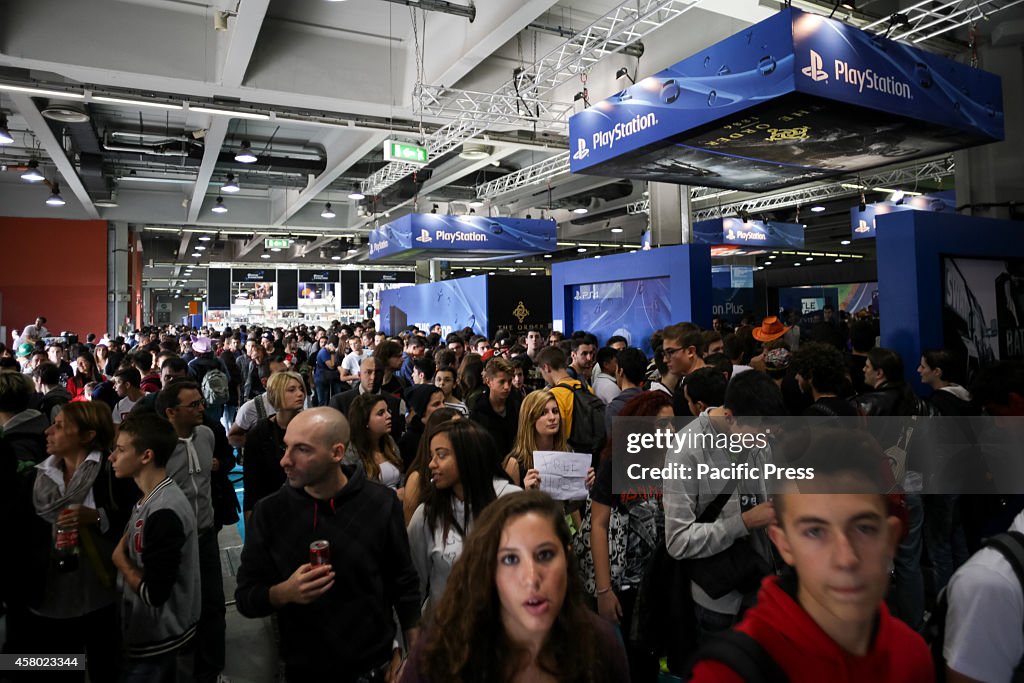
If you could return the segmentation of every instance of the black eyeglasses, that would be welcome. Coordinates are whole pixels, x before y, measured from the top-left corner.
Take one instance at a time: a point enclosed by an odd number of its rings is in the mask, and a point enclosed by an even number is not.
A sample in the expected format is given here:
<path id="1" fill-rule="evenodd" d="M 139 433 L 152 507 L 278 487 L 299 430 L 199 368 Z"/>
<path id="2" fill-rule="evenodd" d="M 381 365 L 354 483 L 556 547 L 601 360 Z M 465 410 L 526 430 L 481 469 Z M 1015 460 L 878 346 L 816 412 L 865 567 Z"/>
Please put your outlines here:
<path id="1" fill-rule="evenodd" d="M 662 347 L 662 355 L 665 357 L 669 357 L 680 351 L 684 349 L 681 347 L 676 348 L 674 347 Z"/>
<path id="2" fill-rule="evenodd" d="M 205 400 L 201 398 L 195 401 L 191 402 L 187 404 L 182 404 L 177 407 L 184 408 L 195 409 L 200 407 L 204 407 L 206 404 Z"/>

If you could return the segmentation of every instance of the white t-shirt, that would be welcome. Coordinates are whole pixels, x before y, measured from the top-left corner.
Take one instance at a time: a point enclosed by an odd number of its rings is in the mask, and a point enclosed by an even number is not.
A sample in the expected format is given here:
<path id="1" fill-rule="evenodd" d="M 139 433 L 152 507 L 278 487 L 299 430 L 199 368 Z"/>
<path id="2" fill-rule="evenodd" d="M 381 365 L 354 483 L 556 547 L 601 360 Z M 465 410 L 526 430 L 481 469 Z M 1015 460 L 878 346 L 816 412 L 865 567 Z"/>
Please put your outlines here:
<path id="1" fill-rule="evenodd" d="M 255 403 L 258 400 L 263 402 L 265 409 L 265 416 L 269 417 L 276 414 L 276 410 L 271 404 L 266 393 L 264 393 L 245 402 L 238 410 L 232 427 L 238 427 L 246 432 L 250 430 L 260 418 Z"/>
<path id="2" fill-rule="evenodd" d="M 128 415 L 132 409 L 139 401 L 132 401 L 127 395 L 118 402 L 114 408 L 112 416 L 114 424 L 120 424 Z"/>
<path id="3" fill-rule="evenodd" d="M 354 375 L 358 377 L 362 360 L 371 356 L 365 350 L 361 353 L 351 352 L 345 356 L 342 362 L 342 368 L 345 372 L 346 375 Z"/>
<path id="4" fill-rule="evenodd" d="M 979 681 L 1011 681 L 1013 671 L 1024 655 L 1024 596 L 1019 579 L 1006 559 L 997 549 L 984 548 L 971 557 L 952 577 L 947 588 L 949 600 L 943 654 L 946 663 L 952 670 Z M 1010 531 L 1024 532 L 1024 511 L 1013 520 Z"/>

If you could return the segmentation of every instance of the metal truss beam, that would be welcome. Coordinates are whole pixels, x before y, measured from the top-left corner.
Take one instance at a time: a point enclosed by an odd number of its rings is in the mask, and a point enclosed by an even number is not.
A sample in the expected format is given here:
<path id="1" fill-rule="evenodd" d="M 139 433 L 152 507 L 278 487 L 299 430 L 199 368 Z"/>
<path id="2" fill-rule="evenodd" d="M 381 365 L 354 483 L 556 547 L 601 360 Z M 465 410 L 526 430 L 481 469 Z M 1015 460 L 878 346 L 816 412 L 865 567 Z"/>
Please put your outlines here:
<path id="1" fill-rule="evenodd" d="M 740 212 L 756 213 L 795 206 L 811 202 L 856 195 L 863 190 L 870 190 L 874 188 L 895 188 L 901 186 L 911 186 L 922 180 L 940 179 L 954 173 L 953 156 L 949 156 L 895 169 L 888 169 L 874 174 L 861 176 L 859 180 L 846 178 L 793 190 L 758 195 L 733 203 L 698 208 L 693 211 L 693 220 L 697 221 L 726 216 L 736 215 Z"/>
<path id="2" fill-rule="evenodd" d="M 541 104 L 541 100 L 554 89 L 571 78 L 584 73 L 603 57 L 620 51 L 665 24 L 700 4 L 704 0 L 625 0 L 621 4 L 553 50 L 531 67 L 518 70 L 511 80 L 496 90 L 495 94 L 421 87 L 417 89 L 415 106 L 424 114 L 454 117 L 453 121 L 427 137 L 425 144 L 432 159 L 442 156 L 494 125 L 511 122 L 514 113 L 517 122 L 524 118 L 518 111 L 518 103 L 534 106 L 534 117 L 525 116 L 530 121 L 542 119 L 551 122 L 565 118 L 571 109 L 565 110 L 563 105 Z M 363 181 L 361 185 L 364 194 L 376 194 L 413 172 L 417 167 L 406 163 L 392 162 Z"/>
<path id="3" fill-rule="evenodd" d="M 492 200 L 503 195 L 508 194 L 529 186 L 536 185 L 557 176 L 569 173 L 569 152 L 565 151 L 537 163 L 483 184 L 477 188 L 477 197 L 487 200 Z"/>
<path id="4" fill-rule="evenodd" d="M 1024 0 L 923 0 L 882 19 L 874 21 L 864 26 L 865 30 L 887 33 L 895 40 L 916 44 L 933 39 L 957 28 L 969 25 L 983 19 L 987 19 L 994 14 L 1019 4 Z"/>

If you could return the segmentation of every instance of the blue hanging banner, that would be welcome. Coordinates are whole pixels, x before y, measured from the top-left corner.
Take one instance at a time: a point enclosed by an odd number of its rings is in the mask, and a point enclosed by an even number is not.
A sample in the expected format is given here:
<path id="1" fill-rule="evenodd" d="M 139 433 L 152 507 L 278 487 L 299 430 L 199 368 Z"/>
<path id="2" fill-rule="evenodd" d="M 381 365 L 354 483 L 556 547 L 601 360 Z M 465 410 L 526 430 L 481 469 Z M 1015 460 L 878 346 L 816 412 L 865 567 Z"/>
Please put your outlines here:
<path id="1" fill-rule="evenodd" d="M 1000 77 L 823 17 L 789 8 L 588 108 L 570 118 L 571 172 L 759 192 L 892 164 L 1004 139 L 1004 120 Z"/>
<path id="2" fill-rule="evenodd" d="M 744 220 L 734 217 L 720 219 L 712 219 L 698 222 L 693 225 L 693 242 L 703 244 L 749 246 L 764 248 L 780 247 L 799 248 L 804 247 L 804 226 L 800 224 L 781 223 L 773 221 Z"/>
<path id="3" fill-rule="evenodd" d="M 462 255 L 494 255 L 504 253 L 542 253 L 554 250 L 556 246 L 556 221 L 470 215 L 420 214 L 409 214 L 376 229 L 369 234 L 369 259 L 412 260 L 419 258 L 430 258 L 432 254 L 444 255 L 457 250 Z"/>
<path id="4" fill-rule="evenodd" d="M 899 211 L 916 210 L 949 213 L 956 213 L 955 191 L 950 190 L 932 194 L 905 198 L 900 204 L 889 202 L 878 202 L 866 206 L 863 212 L 856 206 L 851 208 L 851 235 L 853 240 L 872 238 L 876 237 L 876 220 L 877 216 Z"/>

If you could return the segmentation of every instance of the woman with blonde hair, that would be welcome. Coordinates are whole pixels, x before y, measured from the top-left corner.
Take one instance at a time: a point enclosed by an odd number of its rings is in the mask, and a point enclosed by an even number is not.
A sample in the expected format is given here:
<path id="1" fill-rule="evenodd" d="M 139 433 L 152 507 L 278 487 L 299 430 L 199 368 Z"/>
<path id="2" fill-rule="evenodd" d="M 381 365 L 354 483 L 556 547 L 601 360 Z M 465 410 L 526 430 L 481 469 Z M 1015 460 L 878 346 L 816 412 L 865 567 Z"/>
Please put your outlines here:
<path id="1" fill-rule="evenodd" d="M 280 463 L 285 451 L 284 438 L 289 422 L 304 409 L 306 394 L 305 384 L 301 375 L 293 371 L 273 373 L 268 379 L 266 395 L 276 414 L 258 421 L 246 435 L 243 469 L 243 479 L 245 490 L 243 504 L 244 518 L 248 521 L 256 502 L 278 490 L 284 483 L 286 478 Z"/>
<path id="2" fill-rule="evenodd" d="M 397 444 L 391 435 L 391 427 L 392 417 L 382 394 L 365 393 L 354 399 L 349 409 L 348 416 L 351 432 L 351 438 L 345 458 L 345 463 L 360 463 L 368 479 L 377 481 L 393 489 L 398 489 L 401 478 L 403 464 Z"/>
<path id="3" fill-rule="evenodd" d="M 522 403 L 520 410 L 519 424 L 513 449 L 506 458 L 503 465 L 506 472 L 515 483 L 527 488 L 539 488 L 539 475 L 534 467 L 533 452 L 538 451 L 570 451 L 562 426 L 561 416 L 556 398 L 550 390 L 539 390 L 529 393 Z"/>

